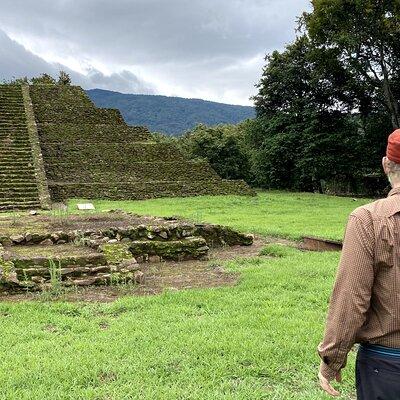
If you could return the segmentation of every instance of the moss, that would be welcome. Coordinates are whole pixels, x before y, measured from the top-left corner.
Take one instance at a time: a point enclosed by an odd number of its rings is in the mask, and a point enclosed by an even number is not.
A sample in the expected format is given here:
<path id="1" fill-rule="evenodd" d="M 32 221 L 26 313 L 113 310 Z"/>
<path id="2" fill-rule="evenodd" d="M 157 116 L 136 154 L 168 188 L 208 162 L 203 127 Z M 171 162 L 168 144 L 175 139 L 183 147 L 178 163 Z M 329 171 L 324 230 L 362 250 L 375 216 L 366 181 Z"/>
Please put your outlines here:
<path id="1" fill-rule="evenodd" d="M 114 199 L 143 199 L 157 197 L 173 197 L 201 195 L 240 194 L 247 195 L 253 193 L 244 182 L 223 181 L 207 162 L 194 162 L 186 159 L 173 145 L 159 142 L 151 142 L 151 136 L 145 128 L 127 126 L 118 111 L 97 109 L 81 88 L 73 86 L 63 86 L 36 85 L 31 87 L 31 95 L 37 120 L 47 177 L 51 183 L 49 189 L 53 202 L 75 197 Z"/>
<path id="2" fill-rule="evenodd" d="M 104 244 L 100 246 L 100 250 L 104 253 L 106 260 L 108 264 L 118 264 L 125 260 L 133 258 L 133 254 L 129 251 L 130 243 L 116 243 L 114 244 Z"/>
<path id="3" fill-rule="evenodd" d="M 13 262 L 11 261 L 6 261 L 0 258 L 0 268 L 1 272 L 0 277 L 0 282 L 7 282 L 8 279 L 11 273 L 14 271 L 15 267 Z"/>
<path id="4" fill-rule="evenodd" d="M 136 257 L 144 255 L 155 255 L 165 259 L 169 259 L 178 260 L 182 258 L 190 258 L 195 259 L 205 257 L 208 253 L 209 249 L 204 239 L 199 237 L 195 237 L 172 241 L 134 241 L 130 244 L 129 251 Z"/>

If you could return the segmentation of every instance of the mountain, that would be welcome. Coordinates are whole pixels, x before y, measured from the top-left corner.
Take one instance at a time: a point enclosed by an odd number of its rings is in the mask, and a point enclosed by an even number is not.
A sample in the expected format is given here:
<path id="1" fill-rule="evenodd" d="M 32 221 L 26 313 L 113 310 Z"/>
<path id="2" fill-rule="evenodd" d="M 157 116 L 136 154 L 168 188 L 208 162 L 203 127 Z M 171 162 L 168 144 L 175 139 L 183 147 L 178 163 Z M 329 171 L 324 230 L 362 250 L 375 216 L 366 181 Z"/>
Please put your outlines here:
<path id="1" fill-rule="evenodd" d="M 86 90 L 89 96 L 96 106 L 106 108 L 118 108 L 128 124 L 133 125 L 146 126 L 153 132 L 159 132 L 174 135 L 178 135 L 194 127 L 200 123 L 208 125 L 225 124 L 236 124 L 246 119 L 255 117 L 255 112 L 253 107 L 246 106 L 232 105 L 196 99 L 190 99 L 153 95 L 127 94 L 99 89 Z"/>

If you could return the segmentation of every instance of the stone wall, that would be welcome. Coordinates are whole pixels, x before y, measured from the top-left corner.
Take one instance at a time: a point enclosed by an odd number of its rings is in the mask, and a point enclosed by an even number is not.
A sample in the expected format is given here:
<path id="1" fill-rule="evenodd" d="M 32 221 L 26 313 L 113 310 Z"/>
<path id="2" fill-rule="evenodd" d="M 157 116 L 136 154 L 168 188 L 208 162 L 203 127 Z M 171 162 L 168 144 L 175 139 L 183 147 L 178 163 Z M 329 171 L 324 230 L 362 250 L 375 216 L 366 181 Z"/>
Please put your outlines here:
<path id="1" fill-rule="evenodd" d="M 154 224 L 150 225 L 139 224 L 135 225 L 121 225 L 120 215 L 116 214 L 115 224 L 120 224 L 114 227 L 111 219 L 107 225 L 103 225 L 101 218 L 91 226 L 87 226 L 86 229 L 60 230 L 51 229 L 38 232 L 24 232 L 23 226 L 11 234 L 0 234 L 0 291 L 40 290 L 57 285 L 70 286 L 94 285 L 114 282 L 139 281 L 148 263 L 170 260 L 179 261 L 190 259 L 207 259 L 210 247 L 241 245 L 247 246 L 253 244 L 253 237 L 220 225 L 206 224 L 194 224 L 183 220 L 153 219 Z"/>

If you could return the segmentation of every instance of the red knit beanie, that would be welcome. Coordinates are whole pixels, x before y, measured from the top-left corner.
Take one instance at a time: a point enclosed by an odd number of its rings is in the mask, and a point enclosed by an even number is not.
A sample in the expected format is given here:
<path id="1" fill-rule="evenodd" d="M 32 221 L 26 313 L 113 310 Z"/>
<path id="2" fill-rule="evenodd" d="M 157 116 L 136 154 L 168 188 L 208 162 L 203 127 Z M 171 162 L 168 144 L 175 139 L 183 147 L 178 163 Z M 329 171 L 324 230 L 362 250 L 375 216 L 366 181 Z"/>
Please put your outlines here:
<path id="1" fill-rule="evenodd" d="M 398 164 L 400 164 L 400 129 L 397 129 L 389 136 L 388 141 L 386 155 L 388 159 Z"/>

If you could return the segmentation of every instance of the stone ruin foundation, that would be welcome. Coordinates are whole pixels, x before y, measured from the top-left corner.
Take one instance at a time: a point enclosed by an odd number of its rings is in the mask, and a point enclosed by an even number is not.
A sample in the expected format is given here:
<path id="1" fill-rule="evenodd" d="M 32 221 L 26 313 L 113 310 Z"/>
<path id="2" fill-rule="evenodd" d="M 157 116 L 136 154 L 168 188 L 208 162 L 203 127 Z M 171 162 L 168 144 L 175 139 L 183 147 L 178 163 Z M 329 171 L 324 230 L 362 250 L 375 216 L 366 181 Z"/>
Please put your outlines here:
<path id="1" fill-rule="evenodd" d="M 0 292 L 17 292 L 23 290 L 43 290 L 57 284 L 63 286 L 84 286 L 131 282 L 142 283 L 144 271 L 151 262 L 159 262 L 165 260 L 181 261 L 191 259 L 207 259 L 211 247 L 242 245 L 247 246 L 253 243 L 252 235 L 243 234 L 225 226 L 210 224 L 197 224 L 178 218 L 163 218 L 145 217 L 117 211 L 100 214 L 80 215 L 41 215 L 21 217 L 1 217 L 0 222 Z"/>

